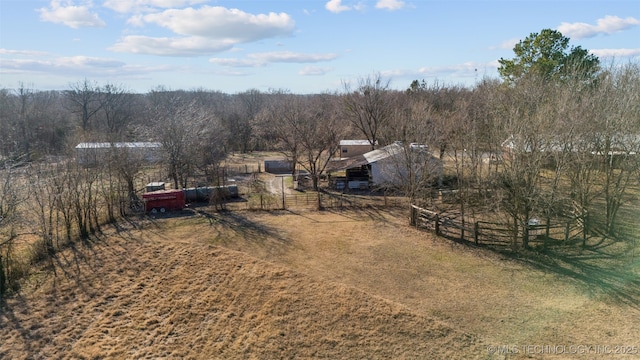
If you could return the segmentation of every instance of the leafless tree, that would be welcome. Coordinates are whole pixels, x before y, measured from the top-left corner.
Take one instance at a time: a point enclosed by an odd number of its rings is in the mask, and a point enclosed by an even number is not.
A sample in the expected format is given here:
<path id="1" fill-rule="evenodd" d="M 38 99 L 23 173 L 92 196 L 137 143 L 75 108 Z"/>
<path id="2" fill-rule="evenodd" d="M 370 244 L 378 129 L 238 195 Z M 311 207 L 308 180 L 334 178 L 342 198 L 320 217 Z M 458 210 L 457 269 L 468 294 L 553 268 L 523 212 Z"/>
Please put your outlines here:
<path id="1" fill-rule="evenodd" d="M 372 151 L 376 146 L 380 138 L 380 132 L 388 122 L 391 115 L 392 107 L 390 103 L 393 100 L 389 97 L 390 89 L 390 82 L 383 80 L 380 74 L 375 74 L 359 80 L 357 88 L 352 90 L 350 84 L 344 83 L 343 105 L 344 115 L 356 129 L 358 129 L 365 138 L 371 145 Z"/>
<path id="2" fill-rule="evenodd" d="M 506 152 L 502 171 L 497 178 L 495 194 L 502 199 L 501 205 L 504 212 L 509 215 L 513 235 L 512 244 L 514 248 L 519 246 L 519 231 L 539 209 L 537 201 L 540 197 L 540 173 L 543 166 L 550 137 L 547 128 L 550 120 L 542 110 L 550 101 L 546 88 L 547 83 L 541 78 L 532 77 L 504 90 L 500 116 L 502 120 L 501 126 L 504 132 Z M 522 238 L 524 246 L 528 246 L 526 233 Z"/>
<path id="3" fill-rule="evenodd" d="M 271 101 L 262 114 L 262 126 L 269 128 L 273 137 L 277 140 L 279 149 L 295 164 L 300 166 L 308 172 L 312 180 L 314 190 L 318 190 L 318 183 L 320 176 L 325 169 L 332 154 L 337 151 L 340 139 L 345 130 L 344 123 L 340 122 L 339 109 L 336 101 L 337 97 L 330 94 L 324 94 L 309 96 L 295 95 L 282 91 L 276 94 L 272 93 Z"/>
<path id="4" fill-rule="evenodd" d="M 255 135 L 254 127 L 257 120 L 257 116 L 260 112 L 266 102 L 264 94 L 255 89 L 251 89 L 236 95 L 239 105 L 238 107 L 240 111 L 233 113 L 228 125 L 229 132 L 234 135 L 231 140 L 242 153 L 249 151 L 252 147 L 251 143 Z"/>
<path id="5" fill-rule="evenodd" d="M 33 230 L 38 235 L 39 239 L 31 244 L 33 248 L 33 257 L 35 262 L 49 259 L 53 256 L 56 250 L 55 245 L 57 241 L 56 237 L 57 233 L 56 198 L 60 194 L 56 193 L 56 189 L 51 180 L 53 176 L 53 168 L 45 164 L 32 164 L 29 169 L 29 191 L 32 200 L 31 205 L 28 209 L 31 214 L 30 218 L 35 220 L 33 223 Z"/>
<path id="6" fill-rule="evenodd" d="M 161 144 L 164 152 L 169 175 L 173 180 L 175 188 L 186 187 L 188 179 L 193 173 L 199 153 L 202 149 L 198 147 L 206 131 L 211 115 L 194 103 L 176 94 L 168 93 L 151 93 L 152 101 L 149 113 L 158 121 L 154 134 Z"/>
<path id="7" fill-rule="evenodd" d="M 4 295 L 8 290 L 17 286 L 15 273 L 16 271 L 16 264 L 14 261 L 14 243 L 17 237 L 18 225 L 20 220 L 19 205 L 23 200 L 20 193 L 20 185 L 16 180 L 14 174 L 14 168 L 7 163 L 0 171 L 0 297 Z"/>
<path id="8" fill-rule="evenodd" d="M 599 81 L 592 101 L 596 106 L 593 110 L 597 117 L 598 133 L 595 149 L 595 153 L 600 155 L 604 179 L 603 190 L 606 207 L 605 218 L 605 229 L 608 234 L 614 234 L 618 211 L 622 204 L 628 186 L 637 168 L 637 162 L 635 158 L 640 151 L 640 120 L 638 114 L 640 114 L 640 67 L 635 64 L 611 69 L 603 73 Z"/>
<path id="9" fill-rule="evenodd" d="M 116 141 L 120 139 L 127 128 L 127 126 L 131 119 L 132 115 L 133 96 L 123 87 L 112 84 L 106 84 L 100 88 L 99 101 L 99 107 L 101 111 L 104 129 L 110 141 Z"/>
<path id="10" fill-rule="evenodd" d="M 34 90 L 26 87 L 22 82 L 16 91 L 17 99 L 16 125 L 15 128 L 16 134 L 16 138 L 19 142 L 20 146 L 18 147 L 21 154 L 27 162 L 31 160 L 33 131 L 34 127 L 32 123 L 33 122 Z"/>
<path id="11" fill-rule="evenodd" d="M 382 185 L 384 191 L 398 191 L 408 197 L 411 203 L 423 205 L 431 203 L 433 188 L 437 186 L 442 174 L 442 162 L 432 156 L 432 152 L 429 146 L 431 140 L 432 130 L 429 126 L 429 107 L 425 102 L 425 97 L 412 93 L 403 93 L 397 92 L 392 95 L 392 111 L 390 115 L 390 120 L 383 129 L 384 137 L 395 142 L 397 146 L 392 147 L 389 156 L 392 160 L 386 167 L 389 173 L 396 174 L 388 177 L 396 180 Z"/>
<path id="12" fill-rule="evenodd" d="M 115 222 L 114 207 L 117 206 L 120 216 L 126 216 L 129 210 L 136 207 L 139 202 L 138 196 L 136 192 L 136 181 L 146 161 L 144 153 L 135 149 L 123 147 L 113 148 L 112 147 L 108 161 L 107 170 L 108 181 L 103 182 L 103 192 L 107 202 L 107 208 L 108 218 L 110 222 Z M 124 191 L 120 191 L 119 183 L 123 184 Z M 101 175 L 105 176 L 104 170 Z"/>
<path id="13" fill-rule="evenodd" d="M 84 80 L 69 85 L 70 89 L 65 91 L 64 93 L 67 100 L 69 109 L 80 117 L 80 121 L 81 129 L 86 132 L 89 128 L 91 120 L 100 110 L 102 105 L 100 98 L 100 87 L 94 82 L 92 82 L 85 78 Z"/>

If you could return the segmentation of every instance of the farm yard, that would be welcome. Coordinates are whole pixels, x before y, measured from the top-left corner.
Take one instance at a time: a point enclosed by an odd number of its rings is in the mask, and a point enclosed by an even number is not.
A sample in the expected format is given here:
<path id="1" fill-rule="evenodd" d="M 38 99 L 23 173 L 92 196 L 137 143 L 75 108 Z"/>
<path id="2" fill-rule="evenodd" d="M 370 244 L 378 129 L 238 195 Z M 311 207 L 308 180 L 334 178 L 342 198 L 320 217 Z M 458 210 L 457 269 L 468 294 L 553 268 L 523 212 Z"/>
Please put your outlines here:
<path id="1" fill-rule="evenodd" d="M 409 358 L 509 359 L 530 358 L 526 353 L 491 354 L 491 346 L 562 345 L 637 346 L 640 318 L 637 287 L 608 286 L 563 272 L 560 264 L 557 269 L 537 267 L 482 248 L 470 248 L 408 226 L 408 210 L 392 208 L 368 208 L 341 211 L 212 212 L 207 209 L 186 210 L 181 215 L 139 219 L 104 232 L 87 246 L 72 247 L 59 254 L 54 261 L 32 277 L 19 296 L 5 300 L 0 318 L 0 357 L 13 358 Z"/>
<path id="2" fill-rule="evenodd" d="M 255 89 L 232 95 L 201 89 L 186 91 L 158 87 L 145 94 L 134 94 L 113 84 L 75 83 L 66 91 L 44 91 L 0 89 L 0 175 L 0 358 L 21 359 L 270 359 L 274 358 L 479 359 L 638 358 L 640 326 L 640 269 L 639 250 L 640 174 L 639 67 L 633 63 L 604 69 L 587 51 L 564 55 L 568 39 L 548 28 L 523 43 L 551 47 L 552 58 L 530 65 L 527 58 L 501 61 L 503 81 L 483 79 L 474 89 L 415 80 L 406 90 L 392 90 L 379 73 L 359 80 L 356 89 L 345 83 L 344 92 L 300 95 L 281 89 L 263 93 Z"/>
<path id="3" fill-rule="evenodd" d="M 150 215 L 138 214 L 96 233 L 84 242 L 71 244 L 34 270 L 17 295 L 3 300 L 0 318 L 0 358 L 280 358 L 434 358 L 483 359 L 576 358 L 578 354 L 549 354 L 526 346 L 628 346 L 627 352 L 635 352 L 640 325 L 640 285 L 638 281 L 638 260 L 620 244 L 605 239 L 601 246 L 550 248 L 545 252 L 511 252 L 508 247 L 484 247 L 446 235 L 447 223 L 441 223 L 441 237 L 412 223 L 412 209 L 406 199 L 361 193 L 336 194 L 322 193 L 325 210 L 317 211 L 317 192 L 293 189 L 291 176 L 266 173 L 245 174 L 273 154 L 257 154 L 228 158 L 227 178 L 240 189 L 241 197 L 225 204 L 222 212 L 217 204 L 195 204 L 184 210 Z M 611 356 L 593 352 L 592 359 Z"/>

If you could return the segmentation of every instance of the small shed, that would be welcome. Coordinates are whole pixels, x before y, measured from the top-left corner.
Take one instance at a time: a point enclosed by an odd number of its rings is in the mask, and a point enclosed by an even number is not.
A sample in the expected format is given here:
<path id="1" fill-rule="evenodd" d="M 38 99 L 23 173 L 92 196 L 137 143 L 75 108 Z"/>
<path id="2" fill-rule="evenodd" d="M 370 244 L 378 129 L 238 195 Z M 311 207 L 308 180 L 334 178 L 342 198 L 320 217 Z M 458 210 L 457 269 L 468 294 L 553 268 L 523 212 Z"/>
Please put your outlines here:
<path id="1" fill-rule="evenodd" d="M 339 158 L 350 158 L 356 156 L 362 155 L 372 150 L 371 142 L 368 140 L 341 140 L 339 143 Z M 377 145 L 377 141 L 375 144 Z"/>
<path id="2" fill-rule="evenodd" d="M 265 172 L 277 174 L 292 173 L 294 169 L 294 165 L 292 161 L 288 160 L 284 160 L 278 159 L 280 160 L 264 160 L 264 166 Z"/>

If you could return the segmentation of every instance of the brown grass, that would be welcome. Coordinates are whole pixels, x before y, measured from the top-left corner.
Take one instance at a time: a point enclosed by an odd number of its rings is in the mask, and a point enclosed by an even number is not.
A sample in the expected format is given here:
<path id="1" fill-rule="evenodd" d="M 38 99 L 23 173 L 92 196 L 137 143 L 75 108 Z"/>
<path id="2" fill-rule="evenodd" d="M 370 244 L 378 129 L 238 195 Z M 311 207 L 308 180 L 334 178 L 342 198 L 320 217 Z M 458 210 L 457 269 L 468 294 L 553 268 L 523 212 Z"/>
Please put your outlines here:
<path id="1" fill-rule="evenodd" d="M 341 212 L 232 212 L 217 214 L 202 208 L 197 212 L 185 211 L 183 216 L 139 221 L 138 228 L 122 229 L 95 241 L 91 247 L 70 249 L 56 258 L 55 275 L 45 268 L 20 295 L 7 300 L 0 315 L 0 358 L 77 358 L 81 359 L 160 358 L 226 359 L 321 358 L 439 359 L 506 358 L 487 353 L 486 345 L 639 345 L 640 313 L 638 306 L 614 301 L 606 291 L 593 291 L 574 279 L 529 266 L 482 249 L 471 249 L 411 228 L 404 211 L 382 211 L 371 208 Z M 522 352 L 507 358 L 528 358 Z M 553 359 L 572 358 L 565 356 L 548 356 Z"/>

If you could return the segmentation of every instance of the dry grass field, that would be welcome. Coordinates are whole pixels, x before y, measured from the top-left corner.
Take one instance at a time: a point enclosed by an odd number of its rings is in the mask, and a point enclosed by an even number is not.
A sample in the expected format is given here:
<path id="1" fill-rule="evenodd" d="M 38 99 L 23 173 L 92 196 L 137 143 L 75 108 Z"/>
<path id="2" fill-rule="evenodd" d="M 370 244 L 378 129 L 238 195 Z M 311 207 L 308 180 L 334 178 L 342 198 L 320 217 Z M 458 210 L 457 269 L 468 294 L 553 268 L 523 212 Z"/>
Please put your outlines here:
<path id="1" fill-rule="evenodd" d="M 54 262 L 32 277 L 20 294 L 4 301 L 0 315 L 0 358 L 15 359 L 234 359 L 326 358 L 413 359 L 636 358 L 640 355 L 584 354 L 541 354 L 540 346 L 566 346 L 566 352 L 579 346 L 601 346 L 601 353 L 620 345 L 640 347 L 640 310 L 635 289 L 621 296 L 620 288 L 590 287 L 587 282 L 484 250 L 467 247 L 408 227 L 405 211 L 368 209 L 342 211 L 212 212 L 206 208 L 195 208 L 173 216 L 141 219 L 106 232 L 87 245 L 78 245 L 58 254 Z M 525 345 L 539 346 L 526 353 Z M 492 346 L 504 347 L 494 354 Z"/>

